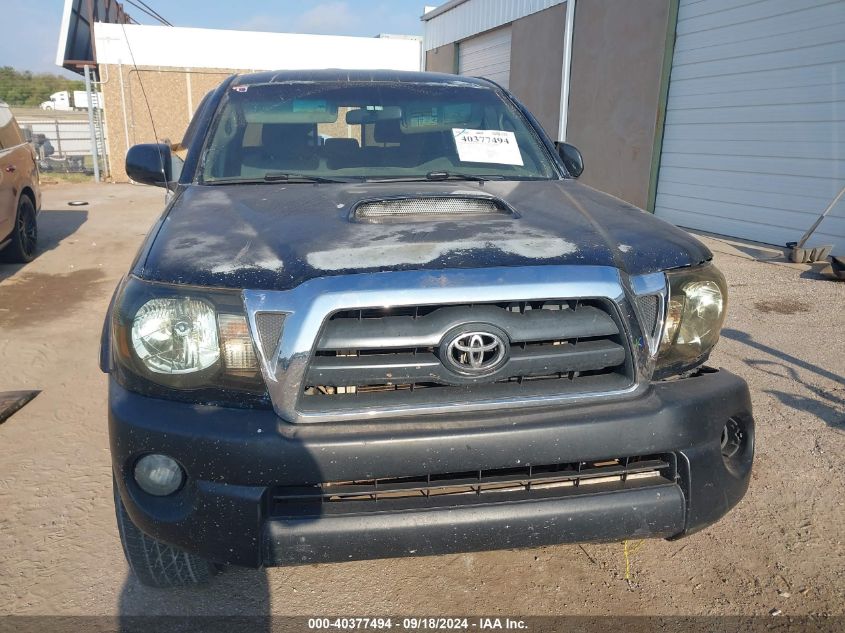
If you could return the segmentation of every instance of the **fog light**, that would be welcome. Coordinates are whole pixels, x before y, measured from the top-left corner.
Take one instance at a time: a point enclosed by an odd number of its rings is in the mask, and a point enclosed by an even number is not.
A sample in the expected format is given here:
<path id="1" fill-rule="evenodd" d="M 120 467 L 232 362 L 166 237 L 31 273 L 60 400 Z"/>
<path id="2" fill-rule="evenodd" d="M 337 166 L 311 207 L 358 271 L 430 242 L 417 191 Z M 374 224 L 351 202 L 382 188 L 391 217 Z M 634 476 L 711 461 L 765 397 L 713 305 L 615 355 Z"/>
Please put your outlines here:
<path id="1" fill-rule="evenodd" d="M 157 496 L 166 496 L 175 492 L 181 487 L 184 480 L 184 474 L 178 463 L 170 457 L 159 454 L 150 454 L 139 459 L 135 466 L 134 475 L 136 482 L 145 492 Z"/>

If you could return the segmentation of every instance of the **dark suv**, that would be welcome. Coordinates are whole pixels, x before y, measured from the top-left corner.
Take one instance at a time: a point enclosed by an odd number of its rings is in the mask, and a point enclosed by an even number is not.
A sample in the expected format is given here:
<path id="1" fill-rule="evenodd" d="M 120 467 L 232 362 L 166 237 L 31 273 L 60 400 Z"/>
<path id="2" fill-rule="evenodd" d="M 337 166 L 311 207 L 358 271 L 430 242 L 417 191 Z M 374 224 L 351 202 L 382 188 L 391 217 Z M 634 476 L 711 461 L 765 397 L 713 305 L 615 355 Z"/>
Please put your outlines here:
<path id="1" fill-rule="evenodd" d="M 652 537 L 675 538 L 699 530 L 723 516 L 746 492 L 752 463 L 754 430 L 748 389 L 742 378 L 704 366 L 725 319 L 726 285 L 707 248 L 685 232 L 576 181 L 583 165 L 575 147 L 553 144 L 529 112 L 512 95 L 490 81 L 441 74 L 321 71 L 268 73 L 230 77 L 203 101 L 186 135 L 184 164 L 163 144 L 134 146 L 125 161 L 133 180 L 171 188 L 172 198 L 116 292 L 104 327 L 101 364 L 109 379 L 109 419 L 118 524 L 128 562 L 143 583 L 161 586 L 205 581 L 222 563 L 256 567 Z"/>

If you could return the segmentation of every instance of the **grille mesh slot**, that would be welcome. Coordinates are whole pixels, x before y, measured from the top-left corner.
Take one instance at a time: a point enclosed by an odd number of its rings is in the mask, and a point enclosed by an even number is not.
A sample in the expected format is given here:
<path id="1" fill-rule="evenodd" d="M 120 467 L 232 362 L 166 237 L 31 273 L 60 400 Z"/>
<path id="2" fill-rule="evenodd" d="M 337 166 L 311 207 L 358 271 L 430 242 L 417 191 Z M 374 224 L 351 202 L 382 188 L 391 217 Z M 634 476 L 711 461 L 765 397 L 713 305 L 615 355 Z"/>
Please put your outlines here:
<path id="1" fill-rule="evenodd" d="M 407 219 L 443 216 L 505 215 L 512 215 L 510 208 L 500 201 L 493 198 L 478 197 L 440 196 L 403 198 L 363 201 L 354 208 L 354 218 L 363 221 L 375 221 L 394 218 Z"/>
<path id="2" fill-rule="evenodd" d="M 645 333 L 653 335 L 655 332 L 659 315 L 659 297 L 656 295 L 645 295 L 637 298 L 637 302 L 643 322 L 642 326 Z"/>
<path id="3" fill-rule="evenodd" d="M 257 332 L 261 347 L 265 358 L 271 358 L 274 354 L 276 350 L 280 339 L 285 318 L 285 314 L 281 313 L 265 312 L 260 312 L 255 315 L 255 320 L 258 332 Z"/>

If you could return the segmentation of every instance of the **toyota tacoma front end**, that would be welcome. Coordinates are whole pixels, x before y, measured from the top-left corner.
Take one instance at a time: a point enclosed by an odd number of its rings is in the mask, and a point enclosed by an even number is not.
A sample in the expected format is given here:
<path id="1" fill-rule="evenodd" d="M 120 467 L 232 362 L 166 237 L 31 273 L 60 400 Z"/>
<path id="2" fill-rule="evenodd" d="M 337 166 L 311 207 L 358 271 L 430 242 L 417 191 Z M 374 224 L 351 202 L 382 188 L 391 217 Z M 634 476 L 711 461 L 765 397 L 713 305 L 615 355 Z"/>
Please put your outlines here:
<path id="1" fill-rule="evenodd" d="M 319 72 L 261 74 L 229 78 L 203 102 L 183 144 L 189 152 L 182 166 L 165 145 L 135 146 L 127 155 L 127 171 L 134 179 L 171 188 L 174 196 L 115 294 L 104 329 L 101 364 L 109 375 L 109 418 L 118 523 L 127 558 L 142 582 L 158 586 L 202 582 L 222 563 L 256 567 L 652 537 L 677 538 L 702 528 L 721 518 L 746 493 L 753 456 L 754 428 L 748 389 L 743 379 L 705 365 L 726 316 L 728 287 L 706 247 L 686 233 L 575 180 L 583 166 L 572 146 L 553 146 L 531 115 L 508 92 L 485 80 L 434 74 Z"/>

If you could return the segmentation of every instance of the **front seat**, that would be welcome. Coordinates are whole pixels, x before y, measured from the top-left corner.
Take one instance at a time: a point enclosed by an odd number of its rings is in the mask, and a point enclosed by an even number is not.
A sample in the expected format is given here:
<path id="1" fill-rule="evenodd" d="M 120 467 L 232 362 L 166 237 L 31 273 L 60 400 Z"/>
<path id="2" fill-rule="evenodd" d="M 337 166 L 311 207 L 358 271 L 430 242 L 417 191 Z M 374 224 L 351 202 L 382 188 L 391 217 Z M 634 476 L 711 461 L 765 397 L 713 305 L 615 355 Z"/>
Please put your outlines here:
<path id="1" fill-rule="evenodd" d="M 327 138 L 324 143 L 323 151 L 326 159 L 328 169 L 341 169 L 356 166 L 359 162 L 359 157 L 360 147 L 357 139 L 353 138 Z"/>
<path id="2" fill-rule="evenodd" d="M 319 167 L 319 158 L 313 141 L 314 126 L 309 124 L 263 124 L 261 135 L 261 147 L 244 147 L 241 175 L 249 176 L 260 175 L 272 171 L 295 172 L 315 170 Z"/>

